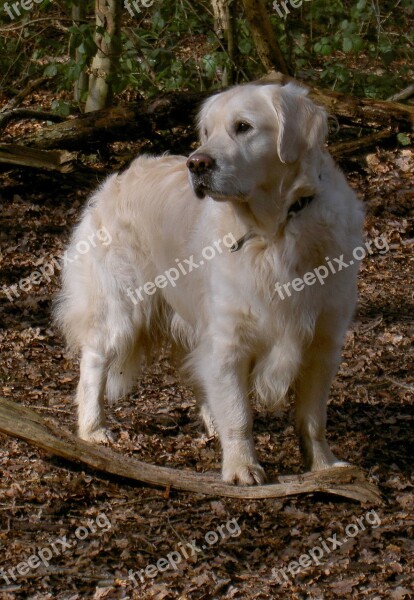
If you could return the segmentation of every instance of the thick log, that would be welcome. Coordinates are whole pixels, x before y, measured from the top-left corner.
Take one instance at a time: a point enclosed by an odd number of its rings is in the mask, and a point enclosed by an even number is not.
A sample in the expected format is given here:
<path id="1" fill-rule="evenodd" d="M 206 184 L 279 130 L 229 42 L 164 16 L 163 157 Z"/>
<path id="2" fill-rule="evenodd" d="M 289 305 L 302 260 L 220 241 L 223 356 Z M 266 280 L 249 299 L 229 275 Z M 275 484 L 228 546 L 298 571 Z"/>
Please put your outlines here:
<path id="1" fill-rule="evenodd" d="M 71 172 L 75 169 L 76 161 L 76 154 L 65 151 L 46 151 L 13 144 L 0 144 L 0 163 L 52 170 L 62 173 L 67 173 Z"/>
<path id="2" fill-rule="evenodd" d="M 134 458 L 122 455 L 106 447 L 93 445 L 81 440 L 49 420 L 44 419 L 32 410 L 2 398 L 0 402 L 0 432 L 19 438 L 53 454 L 71 461 L 78 461 L 101 472 L 119 476 L 154 486 L 170 488 L 209 495 L 248 499 L 277 498 L 319 492 L 345 497 L 364 503 L 382 504 L 381 496 L 376 486 L 365 480 L 363 473 L 354 467 L 329 469 L 325 471 L 280 477 L 279 482 L 266 485 L 250 487 L 232 486 L 221 481 L 217 476 L 178 470 L 145 463 Z"/>
<path id="3" fill-rule="evenodd" d="M 192 125 L 201 100 L 209 95 L 205 93 L 172 93 L 150 101 L 138 101 L 127 106 L 121 106 L 88 113 L 22 137 L 18 140 L 19 144 L 45 149 L 59 148 L 76 149 L 88 144 L 96 144 L 117 141 L 139 139 L 150 139 L 155 136 L 157 131 L 183 125 Z"/>
<path id="4" fill-rule="evenodd" d="M 400 103 L 356 97 L 315 87 L 278 72 L 272 72 L 262 78 L 259 82 L 271 82 L 284 84 L 292 82 L 310 89 L 309 96 L 315 103 L 325 108 L 329 114 L 334 115 L 345 124 L 356 125 L 368 128 L 381 128 L 390 127 L 397 130 L 411 131 L 414 124 L 414 107 Z"/>
<path id="5" fill-rule="evenodd" d="M 382 145 L 387 141 L 391 142 L 396 137 L 396 133 L 389 130 L 385 130 L 366 136 L 355 139 L 337 143 L 329 146 L 329 150 L 333 157 L 338 160 L 344 158 L 369 152 L 370 150 Z"/>
<path id="6" fill-rule="evenodd" d="M 134 104 L 89 113 L 40 130 L 20 138 L 17 142 L 22 145 L 26 145 L 42 149 L 62 148 L 71 149 L 79 149 L 86 145 L 125 140 L 141 139 L 151 139 L 161 130 L 181 126 L 192 125 L 201 101 L 210 94 L 201 93 L 171 93 L 150 101 L 139 101 Z M 310 93 L 312 99 L 344 123 L 369 128 L 380 128 L 389 127 L 396 131 L 411 131 L 414 120 L 414 107 L 393 102 L 357 98 L 334 92 L 319 89 L 312 87 Z M 305 84 L 280 74 L 271 74 L 259 82 L 273 81 L 280 83 L 295 81 L 300 85 Z"/>

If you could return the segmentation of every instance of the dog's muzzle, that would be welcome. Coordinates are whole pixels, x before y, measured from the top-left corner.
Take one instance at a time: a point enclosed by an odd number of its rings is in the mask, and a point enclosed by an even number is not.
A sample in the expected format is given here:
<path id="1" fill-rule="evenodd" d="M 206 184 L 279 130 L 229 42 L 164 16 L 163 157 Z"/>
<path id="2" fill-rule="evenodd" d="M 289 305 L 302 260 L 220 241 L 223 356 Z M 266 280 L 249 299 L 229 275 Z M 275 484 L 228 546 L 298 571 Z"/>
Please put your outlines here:
<path id="1" fill-rule="evenodd" d="M 216 165 L 215 159 L 207 154 L 200 152 L 196 152 L 189 157 L 186 164 L 191 176 L 192 184 L 197 197 L 201 199 L 205 197 L 211 187 L 211 179 L 212 173 Z"/>

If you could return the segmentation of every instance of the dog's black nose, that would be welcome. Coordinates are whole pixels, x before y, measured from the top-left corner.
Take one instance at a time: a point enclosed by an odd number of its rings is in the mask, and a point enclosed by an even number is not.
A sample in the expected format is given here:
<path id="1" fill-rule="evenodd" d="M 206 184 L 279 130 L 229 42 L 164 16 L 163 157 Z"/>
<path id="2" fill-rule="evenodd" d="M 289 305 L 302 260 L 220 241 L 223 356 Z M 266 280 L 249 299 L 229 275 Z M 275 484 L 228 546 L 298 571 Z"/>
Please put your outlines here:
<path id="1" fill-rule="evenodd" d="M 210 156 L 206 154 L 200 153 L 196 153 L 189 157 L 187 161 L 187 167 L 191 173 L 198 174 L 203 174 L 213 169 L 215 164 L 215 160 Z"/>

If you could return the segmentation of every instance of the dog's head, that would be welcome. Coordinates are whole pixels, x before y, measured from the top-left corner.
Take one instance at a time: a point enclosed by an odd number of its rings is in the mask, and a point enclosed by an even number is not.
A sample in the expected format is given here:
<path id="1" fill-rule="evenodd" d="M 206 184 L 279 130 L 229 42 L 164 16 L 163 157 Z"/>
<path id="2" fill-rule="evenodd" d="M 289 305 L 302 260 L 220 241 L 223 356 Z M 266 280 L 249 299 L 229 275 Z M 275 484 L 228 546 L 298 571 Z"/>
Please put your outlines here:
<path id="1" fill-rule="evenodd" d="M 316 106 L 307 96 L 307 90 L 292 84 L 282 86 L 275 84 L 248 84 L 233 88 L 210 98 L 204 103 L 199 116 L 199 132 L 201 145 L 189 158 L 187 162 L 191 183 L 196 194 L 200 199 L 207 195 L 216 200 L 237 200 L 246 201 L 260 192 L 276 189 L 285 174 L 285 167 L 303 160 L 311 152 L 320 152 L 327 134 L 327 118 L 324 110 Z"/>

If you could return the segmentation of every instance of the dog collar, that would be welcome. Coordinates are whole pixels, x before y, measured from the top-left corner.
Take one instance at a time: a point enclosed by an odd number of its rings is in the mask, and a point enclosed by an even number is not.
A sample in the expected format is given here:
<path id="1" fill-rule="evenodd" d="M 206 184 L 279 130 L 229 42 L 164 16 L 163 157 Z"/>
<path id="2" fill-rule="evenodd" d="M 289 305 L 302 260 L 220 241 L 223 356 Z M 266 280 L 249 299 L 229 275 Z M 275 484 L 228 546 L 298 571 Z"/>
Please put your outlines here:
<path id="1" fill-rule="evenodd" d="M 290 207 L 287 214 L 288 214 L 288 218 L 296 214 L 311 204 L 315 198 L 314 194 L 313 196 L 308 196 L 300 198 L 300 199 L 290 206 Z"/>
<path id="2" fill-rule="evenodd" d="M 237 242 L 230 247 L 230 252 L 235 252 L 241 249 L 246 242 L 252 238 L 257 236 L 257 234 L 253 232 L 248 232 L 240 238 Z"/>
<path id="3" fill-rule="evenodd" d="M 316 196 L 313 195 L 300 198 L 300 199 L 290 206 L 287 215 L 288 219 L 293 216 L 297 214 L 312 203 Z M 240 250 L 244 245 L 248 241 L 258 235 L 253 232 L 248 232 L 240 238 L 237 242 L 230 247 L 230 252 L 235 252 Z"/>

